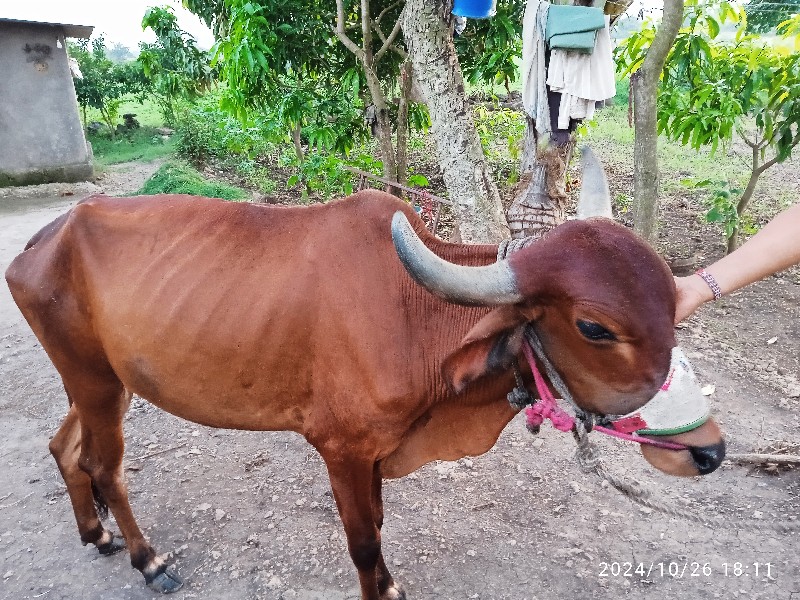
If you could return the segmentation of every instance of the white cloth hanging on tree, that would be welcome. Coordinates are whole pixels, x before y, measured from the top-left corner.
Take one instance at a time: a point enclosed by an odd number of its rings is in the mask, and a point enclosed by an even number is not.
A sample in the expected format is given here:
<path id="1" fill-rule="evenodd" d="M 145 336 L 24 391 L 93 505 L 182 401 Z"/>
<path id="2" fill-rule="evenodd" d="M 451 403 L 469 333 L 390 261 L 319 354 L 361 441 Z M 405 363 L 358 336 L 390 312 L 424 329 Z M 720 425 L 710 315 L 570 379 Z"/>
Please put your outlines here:
<path id="1" fill-rule="evenodd" d="M 573 50 L 555 49 L 551 51 L 546 84 L 552 91 L 561 93 L 561 103 L 559 108 L 558 129 L 568 129 L 570 119 L 591 119 L 594 115 L 596 102 L 613 98 L 616 91 L 612 47 L 609 30 L 609 17 L 606 17 L 606 26 L 598 31 L 593 52 L 589 54 Z"/>
<path id="2" fill-rule="evenodd" d="M 545 33 L 549 3 L 538 0 L 528 0 L 523 20 L 522 98 L 524 110 L 535 122 L 537 133 L 541 138 L 551 133 L 550 116 L 546 87 L 547 69 L 546 62 Z"/>

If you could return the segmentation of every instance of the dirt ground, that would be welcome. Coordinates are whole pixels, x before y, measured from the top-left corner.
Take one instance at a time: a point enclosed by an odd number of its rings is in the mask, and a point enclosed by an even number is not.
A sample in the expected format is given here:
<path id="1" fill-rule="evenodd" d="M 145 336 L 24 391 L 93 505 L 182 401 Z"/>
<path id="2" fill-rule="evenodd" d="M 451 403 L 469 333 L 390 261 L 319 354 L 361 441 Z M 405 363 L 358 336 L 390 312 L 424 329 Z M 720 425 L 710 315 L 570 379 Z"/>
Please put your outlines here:
<path id="1" fill-rule="evenodd" d="M 484 456 L 428 465 L 413 475 L 385 484 L 386 523 L 382 542 L 388 565 L 411 599 L 549 600 L 556 598 L 753 599 L 800 600 L 800 534 L 773 532 L 773 524 L 797 520 L 800 506 L 800 469 L 772 474 L 727 463 L 709 477 L 679 480 L 652 471 L 634 448 L 613 440 L 596 440 L 611 471 L 637 479 L 662 498 L 725 518 L 725 525 L 712 529 L 642 509 L 576 467 L 572 438 L 545 427 L 537 438 L 529 435 L 518 417 L 506 429 L 495 448 Z M 132 505 L 142 528 L 160 552 L 169 552 L 187 583 L 176 599 L 344 600 L 358 597 L 355 572 L 349 558 L 324 469 L 314 450 L 295 434 L 224 431 L 195 426 L 135 399 L 126 420 L 126 468 Z M 107 559 L 80 545 L 65 487 L 46 448 L 68 405 L 56 373 L 1 284 L 0 311 L 0 597 L 103 600 L 154 598 L 124 552 Z M 730 452 L 758 451 L 773 446 L 800 448 L 800 271 L 774 276 L 699 312 L 678 332 L 703 384 L 713 385 L 712 408 L 726 432 Z M 4 269 L 33 233 L 91 190 L 58 188 L 44 198 L 0 197 L 0 269 Z M 719 245 L 679 200 L 673 200 L 664 239 L 674 239 L 678 254 Z M 126 173 L 112 170 L 97 186 L 117 194 L 137 187 L 153 165 L 138 165 Z M 704 264 L 717 257 L 706 251 Z"/>

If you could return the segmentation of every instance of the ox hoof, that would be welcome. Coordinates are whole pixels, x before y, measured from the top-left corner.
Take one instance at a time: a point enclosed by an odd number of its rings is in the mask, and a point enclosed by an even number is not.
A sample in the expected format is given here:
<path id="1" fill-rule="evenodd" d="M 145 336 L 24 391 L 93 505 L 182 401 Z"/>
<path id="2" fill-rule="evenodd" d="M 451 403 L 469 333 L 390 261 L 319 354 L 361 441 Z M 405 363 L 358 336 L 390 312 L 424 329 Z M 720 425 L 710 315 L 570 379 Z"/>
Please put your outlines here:
<path id="1" fill-rule="evenodd" d="M 400 584 L 395 582 L 381 594 L 381 600 L 406 600 L 406 596 L 405 592 L 403 588 Z"/>
<path id="2" fill-rule="evenodd" d="M 112 540 L 104 544 L 98 545 L 97 549 L 100 555 L 105 556 L 111 556 L 126 548 L 126 543 L 124 538 L 115 536 L 112 536 Z"/>
<path id="3" fill-rule="evenodd" d="M 147 585 L 153 590 L 165 594 L 172 593 L 182 588 L 183 584 L 183 580 L 179 577 L 173 564 L 165 567 L 150 580 L 147 581 Z M 149 578 L 145 575 L 146 580 Z"/>

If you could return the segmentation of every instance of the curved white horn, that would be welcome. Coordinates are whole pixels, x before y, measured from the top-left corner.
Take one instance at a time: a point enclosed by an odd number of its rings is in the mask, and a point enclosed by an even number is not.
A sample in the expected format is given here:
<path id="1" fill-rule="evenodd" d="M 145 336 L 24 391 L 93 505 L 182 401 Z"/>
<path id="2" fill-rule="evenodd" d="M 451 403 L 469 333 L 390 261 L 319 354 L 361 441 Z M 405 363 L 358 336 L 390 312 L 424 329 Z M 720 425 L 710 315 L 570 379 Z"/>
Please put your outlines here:
<path id="1" fill-rule="evenodd" d="M 577 210 L 577 219 L 585 219 L 591 217 L 600 217 L 613 218 L 609 188 L 603 167 L 591 149 L 587 146 L 582 148 L 582 178 L 580 195 Z"/>
<path id="2" fill-rule="evenodd" d="M 453 264 L 439 257 L 424 245 L 411 226 L 405 215 L 399 210 L 392 219 L 392 238 L 398 255 L 409 274 L 421 285 L 431 292 L 449 301 L 460 304 L 490 306 L 502 304 L 512 304 L 523 300 L 518 290 L 514 274 L 506 260 L 486 266 L 472 267 Z"/>

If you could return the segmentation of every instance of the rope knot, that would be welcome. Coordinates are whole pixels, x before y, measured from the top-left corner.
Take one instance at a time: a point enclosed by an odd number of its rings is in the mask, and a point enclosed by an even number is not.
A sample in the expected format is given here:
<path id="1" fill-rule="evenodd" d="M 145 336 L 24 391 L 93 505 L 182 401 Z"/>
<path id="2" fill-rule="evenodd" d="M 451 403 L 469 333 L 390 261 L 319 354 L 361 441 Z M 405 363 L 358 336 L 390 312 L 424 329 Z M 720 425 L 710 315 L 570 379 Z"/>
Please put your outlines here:
<path id="1" fill-rule="evenodd" d="M 573 429 L 575 422 L 574 418 L 564 411 L 556 404 L 545 399 L 526 408 L 526 424 L 529 430 L 532 428 L 538 430 L 545 419 L 550 419 L 554 427 L 562 432 L 566 432 Z"/>
<path id="2" fill-rule="evenodd" d="M 512 408 L 516 410 L 522 410 L 527 406 L 534 403 L 536 401 L 524 386 L 518 386 L 513 389 L 507 395 L 507 399 Z"/>

